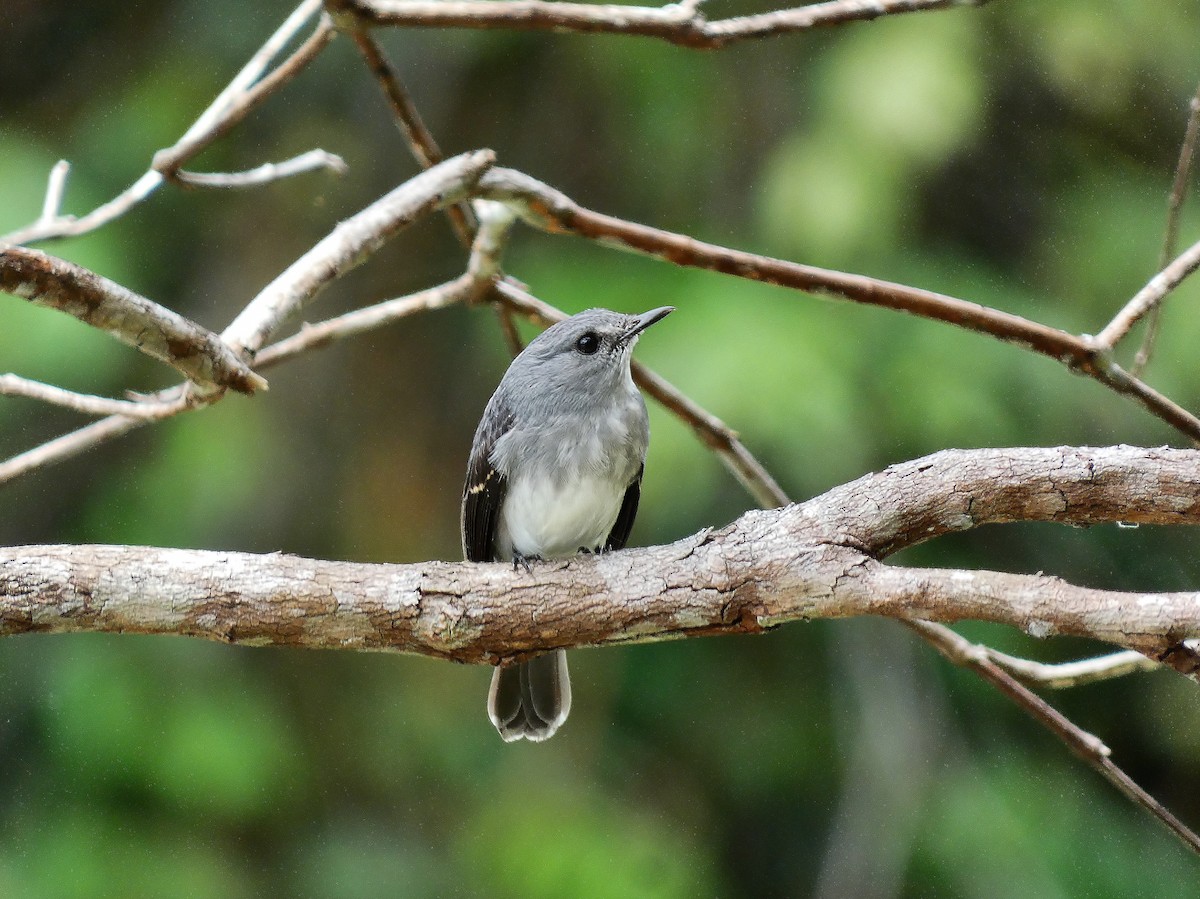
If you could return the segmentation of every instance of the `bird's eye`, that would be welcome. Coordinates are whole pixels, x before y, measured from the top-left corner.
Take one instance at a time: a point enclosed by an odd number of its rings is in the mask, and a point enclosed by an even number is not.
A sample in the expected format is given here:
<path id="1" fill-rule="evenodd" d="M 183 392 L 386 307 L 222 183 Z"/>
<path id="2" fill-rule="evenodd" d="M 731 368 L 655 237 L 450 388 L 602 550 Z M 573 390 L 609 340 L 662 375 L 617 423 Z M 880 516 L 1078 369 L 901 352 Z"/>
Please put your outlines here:
<path id="1" fill-rule="evenodd" d="M 589 331 L 578 338 L 575 344 L 576 350 L 582 354 L 589 355 L 596 353 L 600 345 L 600 339 L 595 333 Z"/>

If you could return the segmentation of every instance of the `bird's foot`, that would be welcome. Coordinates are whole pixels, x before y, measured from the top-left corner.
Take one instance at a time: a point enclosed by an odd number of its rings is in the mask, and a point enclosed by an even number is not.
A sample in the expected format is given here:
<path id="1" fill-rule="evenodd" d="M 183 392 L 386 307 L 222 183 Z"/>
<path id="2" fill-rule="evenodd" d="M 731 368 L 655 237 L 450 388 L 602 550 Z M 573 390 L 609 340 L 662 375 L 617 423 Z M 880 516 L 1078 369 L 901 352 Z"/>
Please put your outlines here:
<path id="1" fill-rule="evenodd" d="M 514 551 L 512 559 L 514 572 L 519 567 L 524 567 L 526 574 L 532 574 L 532 563 L 545 561 L 543 558 L 535 554 L 527 555 Z"/>

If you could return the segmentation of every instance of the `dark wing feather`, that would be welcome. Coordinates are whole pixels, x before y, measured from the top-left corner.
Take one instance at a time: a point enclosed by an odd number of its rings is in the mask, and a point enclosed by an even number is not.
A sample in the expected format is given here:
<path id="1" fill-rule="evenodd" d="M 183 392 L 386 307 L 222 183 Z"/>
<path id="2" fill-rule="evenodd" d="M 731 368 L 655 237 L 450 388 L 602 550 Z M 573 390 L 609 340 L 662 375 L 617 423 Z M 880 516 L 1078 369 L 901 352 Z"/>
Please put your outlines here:
<path id="1" fill-rule="evenodd" d="M 644 470 L 644 464 L 639 467 L 636 477 L 627 489 L 623 499 L 622 506 L 611 530 L 605 548 L 607 550 L 618 550 L 624 548 L 627 541 L 635 519 L 640 498 L 640 485 Z"/>
<path id="2" fill-rule="evenodd" d="M 494 397 L 487 409 L 475 436 L 464 487 L 460 521 L 463 547 L 466 559 L 473 562 L 494 561 L 494 544 L 500 511 L 506 492 L 506 477 L 491 465 L 490 455 L 497 440 L 511 428 L 513 419 L 503 402 Z"/>

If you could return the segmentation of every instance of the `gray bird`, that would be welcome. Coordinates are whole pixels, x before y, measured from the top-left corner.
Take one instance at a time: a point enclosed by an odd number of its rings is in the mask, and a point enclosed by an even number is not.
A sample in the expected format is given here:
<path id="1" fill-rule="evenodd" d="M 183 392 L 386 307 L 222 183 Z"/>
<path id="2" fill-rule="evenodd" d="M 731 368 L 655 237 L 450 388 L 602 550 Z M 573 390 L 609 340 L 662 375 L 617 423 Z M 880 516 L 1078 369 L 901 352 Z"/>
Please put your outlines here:
<path id="1" fill-rule="evenodd" d="M 474 437 L 463 494 L 461 525 L 464 554 L 469 561 L 510 561 L 529 570 L 531 562 L 624 548 L 636 514 L 649 436 L 646 406 L 630 375 L 631 352 L 641 332 L 674 310 L 663 306 L 634 317 L 594 308 L 551 326 L 528 345 L 511 364 L 487 406 Z M 572 700 L 565 651 L 556 650 L 520 664 L 495 668 L 488 697 L 488 716 L 505 741 L 549 739 L 566 719 Z"/>

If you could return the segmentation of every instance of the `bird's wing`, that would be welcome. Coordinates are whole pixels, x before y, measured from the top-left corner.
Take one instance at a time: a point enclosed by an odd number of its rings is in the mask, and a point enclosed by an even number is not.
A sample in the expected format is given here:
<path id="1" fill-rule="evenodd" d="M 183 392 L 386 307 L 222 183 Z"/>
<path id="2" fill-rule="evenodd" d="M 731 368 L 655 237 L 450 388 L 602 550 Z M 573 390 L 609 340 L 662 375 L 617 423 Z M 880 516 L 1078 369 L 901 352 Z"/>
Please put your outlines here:
<path id="1" fill-rule="evenodd" d="M 476 434 L 468 466 L 467 478 L 464 487 L 460 521 L 463 548 L 467 561 L 494 561 L 494 543 L 501 507 L 505 496 L 507 484 L 505 476 L 493 466 L 490 457 L 497 440 L 512 427 L 513 417 L 502 401 L 493 398 Z"/>
<path id="2" fill-rule="evenodd" d="M 635 519 L 640 498 L 640 485 L 644 470 L 644 463 L 639 467 L 636 477 L 626 490 L 620 511 L 609 534 L 605 549 L 610 550 L 624 549 Z"/>

